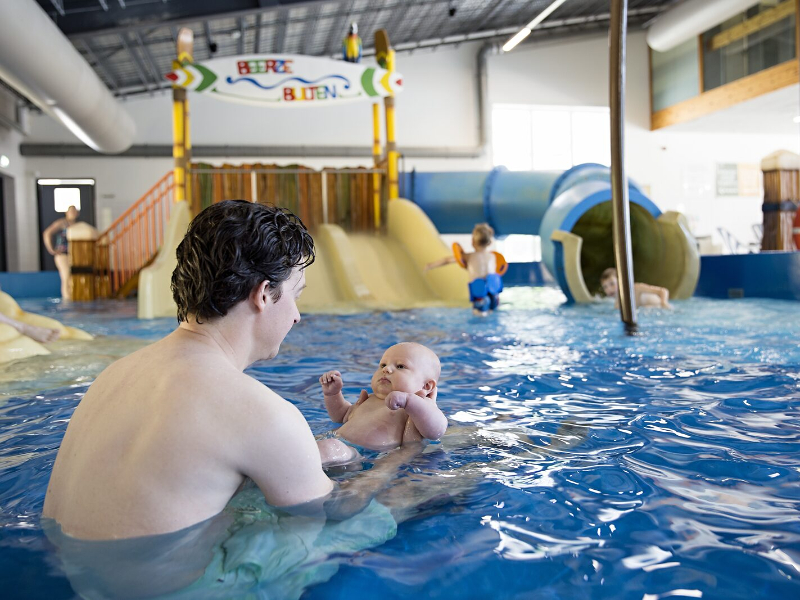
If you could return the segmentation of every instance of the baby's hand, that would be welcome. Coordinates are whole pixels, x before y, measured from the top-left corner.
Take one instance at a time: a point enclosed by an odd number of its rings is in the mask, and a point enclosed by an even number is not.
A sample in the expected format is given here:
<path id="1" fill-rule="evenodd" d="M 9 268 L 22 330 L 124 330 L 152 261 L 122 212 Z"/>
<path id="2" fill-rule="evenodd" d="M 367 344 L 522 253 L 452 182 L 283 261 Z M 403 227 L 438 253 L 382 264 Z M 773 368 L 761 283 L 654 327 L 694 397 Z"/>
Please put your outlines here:
<path id="1" fill-rule="evenodd" d="M 325 396 L 332 396 L 340 393 L 343 387 L 343 384 L 340 372 L 334 370 L 324 373 L 319 379 Z"/>
<path id="2" fill-rule="evenodd" d="M 386 396 L 385 401 L 386 405 L 390 410 L 394 411 L 406 407 L 408 394 L 404 392 L 396 391 L 392 391 Z"/>

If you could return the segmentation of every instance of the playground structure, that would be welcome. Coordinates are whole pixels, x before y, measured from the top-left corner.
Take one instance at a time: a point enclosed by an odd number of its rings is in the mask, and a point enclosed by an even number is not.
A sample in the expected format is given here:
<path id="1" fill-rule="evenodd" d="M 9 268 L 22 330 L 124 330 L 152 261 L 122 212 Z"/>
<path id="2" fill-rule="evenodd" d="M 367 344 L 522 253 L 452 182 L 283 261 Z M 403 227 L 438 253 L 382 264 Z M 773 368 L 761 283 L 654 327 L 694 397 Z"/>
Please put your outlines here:
<path id="1" fill-rule="evenodd" d="M 614 264 L 612 237 L 611 189 L 609 168 L 599 165 L 583 163 L 565 172 L 510 172 L 501 167 L 488 172 L 405 173 L 401 181 L 404 194 L 427 214 L 441 233 L 464 233 L 470 231 L 476 222 L 487 221 L 495 230 L 496 235 L 528 234 L 541 236 L 543 262 L 554 277 L 570 302 L 591 302 L 598 291 L 601 271 Z M 700 262 L 695 243 L 682 216 L 674 212 L 662 212 L 634 183 L 629 182 L 633 262 L 637 281 L 666 287 L 674 299 L 691 297 L 698 279 Z"/>
<path id="2" fill-rule="evenodd" d="M 386 106 L 386 153 L 381 153 L 378 103 L 372 103 L 374 169 L 325 169 L 316 172 L 296 165 L 283 168 L 263 164 L 214 166 L 192 163 L 186 87 L 174 87 L 174 169 L 102 234 L 96 246 L 94 297 L 102 297 L 104 292 L 124 298 L 138 286 L 139 318 L 175 315 L 169 284 L 175 264 L 175 250 L 193 215 L 219 199 L 237 198 L 289 207 L 311 229 L 317 244 L 317 262 L 307 270 L 308 288 L 301 302 L 305 310 L 368 308 L 407 308 L 424 305 L 467 305 L 467 276 L 456 265 L 431 274 L 423 272 L 424 265 L 450 253 L 438 233 L 469 233 L 476 222 L 487 221 L 500 236 L 515 233 L 542 235 L 543 260 L 570 302 L 592 302 L 602 270 L 615 264 L 612 241 L 611 190 L 609 170 L 599 165 L 580 165 L 564 173 L 514 173 L 498 168 L 486 173 L 408 173 L 399 178 L 394 126 L 394 98 L 390 84 L 380 93 Z M 678 213 L 662 213 L 634 184 L 630 184 L 632 249 L 636 280 L 668 288 L 673 298 L 691 297 L 698 279 L 699 261 L 694 241 Z M 376 34 L 376 57 L 386 80 L 403 84 L 394 68 L 394 55 L 384 31 Z M 191 64 L 191 32 L 180 32 L 175 72 L 204 72 L 204 66 Z M 280 61 L 247 56 L 247 69 Z M 400 189 L 411 202 L 400 200 Z"/>

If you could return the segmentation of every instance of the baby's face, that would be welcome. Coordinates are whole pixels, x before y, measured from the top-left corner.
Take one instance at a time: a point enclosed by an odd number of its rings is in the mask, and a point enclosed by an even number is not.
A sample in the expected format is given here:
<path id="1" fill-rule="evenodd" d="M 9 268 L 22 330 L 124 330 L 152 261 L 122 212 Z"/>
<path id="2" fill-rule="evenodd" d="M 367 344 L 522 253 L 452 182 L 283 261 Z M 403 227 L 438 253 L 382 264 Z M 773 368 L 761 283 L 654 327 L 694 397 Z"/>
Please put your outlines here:
<path id="1" fill-rule="evenodd" d="M 612 276 L 603 281 L 601 285 L 604 293 L 609 297 L 613 297 L 617 295 L 617 291 L 618 285 L 616 277 Z"/>
<path id="2" fill-rule="evenodd" d="M 427 382 L 437 379 L 438 364 L 434 366 L 433 361 L 438 361 L 432 351 L 420 345 L 408 343 L 403 343 L 391 347 L 383 354 L 378 368 L 372 378 L 372 388 L 374 393 L 379 396 L 385 396 L 392 391 L 400 391 L 410 393 L 415 393 L 425 388 Z"/>

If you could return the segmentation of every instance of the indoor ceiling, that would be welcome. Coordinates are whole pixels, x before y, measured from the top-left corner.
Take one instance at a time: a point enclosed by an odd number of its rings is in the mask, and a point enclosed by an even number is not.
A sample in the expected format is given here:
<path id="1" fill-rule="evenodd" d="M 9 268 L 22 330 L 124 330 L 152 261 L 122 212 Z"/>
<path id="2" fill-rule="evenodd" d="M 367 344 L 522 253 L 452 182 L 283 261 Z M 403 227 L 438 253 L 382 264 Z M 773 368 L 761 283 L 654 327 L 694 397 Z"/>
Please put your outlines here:
<path id="1" fill-rule="evenodd" d="M 171 85 L 163 76 L 172 69 L 178 29 L 189 26 L 194 32 L 194 60 L 201 61 L 209 58 L 251 53 L 286 53 L 329 56 L 338 55 L 350 22 L 357 22 L 366 55 L 373 53 L 374 31 L 386 28 L 394 49 L 404 51 L 477 40 L 505 41 L 549 5 L 553 0 L 152 0 L 37 0 L 115 95 L 124 96 L 153 92 Z M 608 28 L 609 0 L 568 0 L 541 24 L 528 39 Z M 654 18 L 676 0 L 628 0 L 629 28 L 638 28 Z"/>

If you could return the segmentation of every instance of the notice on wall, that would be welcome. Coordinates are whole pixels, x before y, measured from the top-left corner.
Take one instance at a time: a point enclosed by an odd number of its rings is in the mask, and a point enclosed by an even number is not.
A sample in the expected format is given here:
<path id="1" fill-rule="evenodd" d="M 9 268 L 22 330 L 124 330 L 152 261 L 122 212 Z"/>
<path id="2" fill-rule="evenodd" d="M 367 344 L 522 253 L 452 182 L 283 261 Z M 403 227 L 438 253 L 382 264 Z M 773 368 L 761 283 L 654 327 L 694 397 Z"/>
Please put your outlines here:
<path id="1" fill-rule="evenodd" d="M 760 196 L 762 192 L 761 173 L 759 166 L 751 164 L 743 164 L 726 163 L 717 165 L 716 176 L 716 196 L 734 196 L 745 197 Z"/>
<path id="2" fill-rule="evenodd" d="M 728 163 L 726 164 L 718 164 L 716 174 L 716 196 L 739 196 L 738 164 Z"/>
<path id="3" fill-rule="evenodd" d="M 738 164 L 738 171 L 739 196 L 761 196 L 763 187 L 762 180 L 762 173 L 760 167 L 754 164 Z"/>

